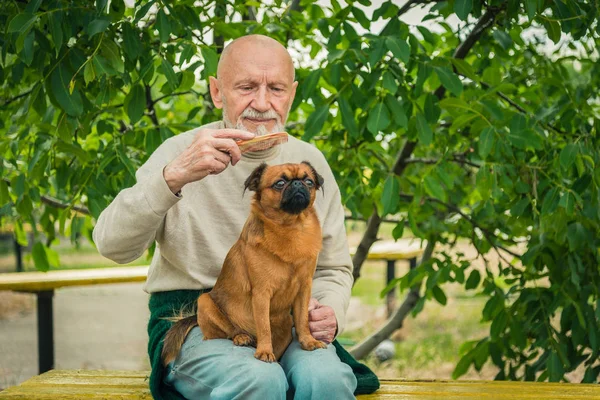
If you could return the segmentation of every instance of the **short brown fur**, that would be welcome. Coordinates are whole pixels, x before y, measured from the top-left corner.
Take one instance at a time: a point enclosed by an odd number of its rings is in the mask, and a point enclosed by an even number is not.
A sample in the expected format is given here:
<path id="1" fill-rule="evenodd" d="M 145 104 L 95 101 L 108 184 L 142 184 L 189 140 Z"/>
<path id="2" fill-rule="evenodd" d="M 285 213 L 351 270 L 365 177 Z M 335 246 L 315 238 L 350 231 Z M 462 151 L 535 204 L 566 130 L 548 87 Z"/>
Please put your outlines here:
<path id="1" fill-rule="evenodd" d="M 197 321 L 190 317 L 180 320 L 168 331 L 163 347 L 162 358 L 165 365 L 175 359 L 189 331 L 196 323 L 200 326 L 205 339 L 229 338 L 233 340 L 234 344 L 244 346 L 249 345 L 256 346 L 255 357 L 263 361 L 272 362 L 279 360 L 292 339 L 292 328 L 294 324 L 301 347 L 306 351 L 327 347 L 312 336 L 309 329 L 308 306 L 317 259 L 321 246 L 322 235 L 319 221 L 313 206 L 317 191 L 323 183 L 323 179 L 307 161 L 299 164 L 286 164 L 268 167 L 264 163 L 254 171 L 245 182 L 245 188 L 255 192 L 251 206 L 251 211 L 238 240 L 227 254 L 220 276 L 211 292 L 203 294 L 198 298 Z M 283 211 L 284 193 L 295 188 L 291 186 L 294 179 L 299 180 L 308 192 L 310 199 L 307 207 L 302 210 Z M 285 188 L 278 191 L 273 185 L 283 177 L 287 178 Z"/>

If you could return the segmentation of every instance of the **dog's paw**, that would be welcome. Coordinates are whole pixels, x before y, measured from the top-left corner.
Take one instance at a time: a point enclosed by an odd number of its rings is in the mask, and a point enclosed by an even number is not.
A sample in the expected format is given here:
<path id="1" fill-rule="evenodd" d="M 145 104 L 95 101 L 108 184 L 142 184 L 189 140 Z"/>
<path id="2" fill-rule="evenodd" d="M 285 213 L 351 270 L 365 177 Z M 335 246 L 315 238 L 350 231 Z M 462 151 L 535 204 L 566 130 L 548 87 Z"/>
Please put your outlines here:
<path id="1" fill-rule="evenodd" d="M 245 333 L 241 333 L 236 335 L 233 337 L 233 343 L 238 346 L 254 346 L 254 342 L 253 338 L 249 335 Z"/>
<path id="2" fill-rule="evenodd" d="M 327 347 L 328 346 L 324 343 L 311 337 L 311 338 L 300 340 L 300 344 L 302 349 L 304 350 L 311 351 L 318 349 L 323 349 Z"/>
<path id="3" fill-rule="evenodd" d="M 270 363 L 277 361 L 272 351 L 257 350 L 254 355 L 255 357 L 256 358 L 262 361 Z"/>

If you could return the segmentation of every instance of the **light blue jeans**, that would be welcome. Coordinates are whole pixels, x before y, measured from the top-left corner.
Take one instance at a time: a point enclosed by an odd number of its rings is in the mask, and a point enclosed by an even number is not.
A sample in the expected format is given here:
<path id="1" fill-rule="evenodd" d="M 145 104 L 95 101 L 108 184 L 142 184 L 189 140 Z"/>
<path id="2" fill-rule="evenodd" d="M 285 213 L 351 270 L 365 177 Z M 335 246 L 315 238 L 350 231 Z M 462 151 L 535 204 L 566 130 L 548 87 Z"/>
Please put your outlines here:
<path id="1" fill-rule="evenodd" d="M 188 400 L 212 399 L 271 400 L 289 399 L 302 400 L 321 400 L 354 399 L 353 393 L 357 385 L 356 379 L 350 367 L 340 361 L 333 345 L 312 351 L 302 350 L 294 334 L 294 339 L 278 363 L 267 363 L 254 358 L 255 348 L 235 346 L 231 340 L 217 339 L 204 341 L 202 333 L 198 327 L 194 327 L 188 335 L 177 358 L 167 366 L 164 383 L 173 387 Z"/>

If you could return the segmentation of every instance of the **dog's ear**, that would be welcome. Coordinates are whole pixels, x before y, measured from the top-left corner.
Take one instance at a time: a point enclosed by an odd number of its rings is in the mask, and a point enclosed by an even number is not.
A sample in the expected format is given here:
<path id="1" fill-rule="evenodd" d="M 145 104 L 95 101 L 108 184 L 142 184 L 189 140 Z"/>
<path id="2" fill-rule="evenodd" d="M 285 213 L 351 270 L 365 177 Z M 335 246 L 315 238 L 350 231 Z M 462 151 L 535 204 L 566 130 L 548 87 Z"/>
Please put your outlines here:
<path id="1" fill-rule="evenodd" d="M 244 184 L 244 192 L 247 190 L 253 191 L 257 191 L 259 187 L 262 176 L 267 167 L 267 163 L 261 163 L 250 175 L 246 180 Z"/>
<path id="2" fill-rule="evenodd" d="M 323 177 L 319 174 L 317 172 L 313 166 L 307 161 L 302 161 L 302 163 L 310 167 L 312 172 L 315 177 L 316 181 L 316 188 L 317 190 L 323 186 L 324 181 Z"/>

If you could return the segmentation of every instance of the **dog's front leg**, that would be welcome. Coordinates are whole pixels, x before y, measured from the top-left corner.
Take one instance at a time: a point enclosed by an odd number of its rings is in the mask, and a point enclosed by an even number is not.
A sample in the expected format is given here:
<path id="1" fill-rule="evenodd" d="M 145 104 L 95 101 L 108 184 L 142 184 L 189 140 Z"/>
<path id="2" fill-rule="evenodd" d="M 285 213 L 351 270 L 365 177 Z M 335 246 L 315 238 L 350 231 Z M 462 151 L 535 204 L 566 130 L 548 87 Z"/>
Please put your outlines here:
<path id="1" fill-rule="evenodd" d="M 326 348 L 326 345 L 312 336 L 309 326 L 308 305 L 310 300 L 312 284 L 312 277 L 310 277 L 306 283 L 302 285 L 298 294 L 293 304 L 293 311 L 294 323 L 299 342 L 302 349 L 311 351 L 320 348 Z"/>
<path id="2" fill-rule="evenodd" d="M 271 334 L 270 317 L 270 306 L 271 294 L 267 291 L 256 290 L 252 292 L 252 304 L 254 319 L 256 327 L 257 347 L 255 354 L 255 358 L 267 362 L 274 362 L 276 359 L 273 350 Z"/>

